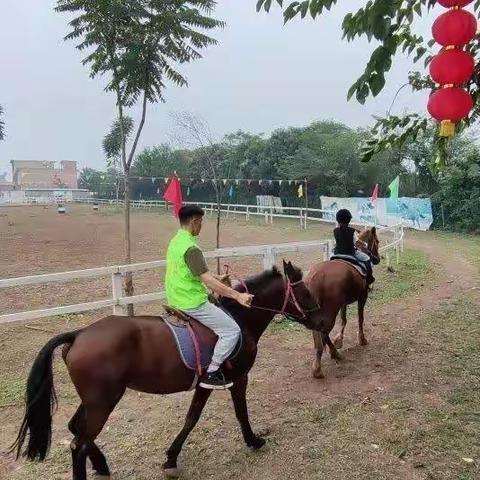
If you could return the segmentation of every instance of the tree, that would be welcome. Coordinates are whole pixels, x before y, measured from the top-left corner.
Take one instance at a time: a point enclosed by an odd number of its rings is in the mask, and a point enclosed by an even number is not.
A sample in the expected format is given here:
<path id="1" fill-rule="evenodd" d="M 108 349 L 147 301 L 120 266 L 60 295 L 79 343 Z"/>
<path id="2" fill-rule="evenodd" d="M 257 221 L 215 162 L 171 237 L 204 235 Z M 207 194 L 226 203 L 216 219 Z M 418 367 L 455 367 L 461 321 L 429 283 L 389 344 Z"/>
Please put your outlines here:
<path id="1" fill-rule="evenodd" d="M 0 104 L 0 141 L 3 141 L 5 138 L 5 124 L 3 120 L 4 112 L 3 108 Z"/>
<path id="2" fill-rule="evenodd" d="M 116 119 L 112 124 L 109 133 L 105 135 L 102 143 L 102 147 L 107 159 L 107 166 L 115 172 L 116 196 L 116 200 L 118 205 L 119 191 L 120 186 L 119 181 L 119 176 L 122 169 L 122 130 L 126 141 L 130 140 L 134 127 L 134 123 L 132 118 L 128 116 L 123 116 L 123 125 L 120 124 L 120 120 Z"/>
<path id="3" fill-rule="evenodd" d="M 435 42 L 426 40 L 415 32 L 415 21 L 436 4 L 436 0 L 367 0 L 362 7 L 355 11 L 350 12 L 344 17 L 342 25 L 343 34 L 348 42 L 362 36 L 379 44 L 373 51 L 362 74 L 352 85 L 347 96 L 349 100 L 354 94 L 358 101 L 363 104 L 369 96 L 377 96 L 383 89 L 386 83 L 385 76 L 392 66 L 396 54 L 401 52 L 412 56 L 415 63 L 422 61 L 426 67 L 432 58 L 430 50 Z M 400 117 L 388 114 L 383 118 L 378 118 L 370 136 L 364 144 L 362 150 L 363 161 L 368 161 L 377 153 L 393 147 L 400 147 L 411 139 L 430 130 L 430 123 L 425 115 L 412 113 Z M 287 22 L 297 16 L 306 17 L 309 13 L 314 19 L 336 5 L 339 0 L 275 0 L 284 10 L 284 21 Z M 459 131 L 477 122 L 480 117 L 480 76 L 476 73 L 466 86 L 475 101 L 475 107 L 470 117 L 459 126 Z M 448 142 L 443 138 L 436 137 L 432 145 L 432 157 L 431 166 L 438 168 L 444 166 L 449 154 Z M 436 87 L 425 74 L 417 71 L 409 73 L 407 82 L 400 87 L 409 86 L 415 91 L 424 90 L 430 91 Z M 480 52 L 480 43 L 476 38 L 467 48 L 477 60 Z M 272 0 L 257 0 L 257 9 L 269 11 L 272 5 Z M 474 11 L 478 15 L 480 11 L 480 1 L 476 0 L 473 5 Z M 478 72 L 479 68 L 478 63 L 474 71 Z"/>
<path id="4" fill-rule="evenodd" d="M 111 169 L 107 170 L 107 172 L 102 172 L 88 167 L 81 170 L 78 182 L 79 184 L 79 188 L 83 188 L 95 193 L 100 198 L 110 198 L 115 191 L 116 187 L 116 173 Z"/>
<path id="5" fill-rule="evenodd" d="M 173 150 L 172 147 L 166 144 L 145 148 L 136 158 L 134 164 L 134 169 L 135 175 L 142 177 L 169 177 L 175 172 L 181 177 L 187 174 L 191 155 L 190 152 L 179 150 Z"/>
<path id="6" fill-rule="evenodd" d="M 221 205 L 225 191 L 225 185 L 219 180 L 222 176 L 229 179 L 231 173 L 232 161 L 225 162 L 226 156 L 224 146 L 214 142 L 213 135 L 208 124 L 204 119 L 187 112 L 181 112 L 171 114 L 176 129 L 174 136 L 178 144 L 197 149 L 195 167 L 200 169 L 200 177 L 205 170 L 210 173 L 214 188 L 217 207 L 216 230 L 216 248 L 220 247 Z M 220 273 L 220 259 L 217 259 L 217 273 Z"/>
<path id="7" fill-rule="evenodd" d="M 212 0 L 131 0 L 127 1 L 115 0 L 57 0 L 56 11 L 77 15 L 69 24 L 73 29 L 64 39 L 77 41 L 77 49 L 89 52 L 83 61 L 83 65 L 90 65 L 91 76 L 108 75 L 106 90 L 115 94 L 121 142 L 121 157 L 124 174 L 125 232 L 125 262 L 131 263 L 130 220 L 130 200 L 129 177 L 136 149 L 146 120 L 147 106 L 164 100 L 163 94 L 167 80 L 179 86 L 187 86 L 187 79 L 175 69 L 177 64 L 189 62 L 201 58 L 200 50 L 217 42 L 203 32 L 222 27 L 224 23 L 211 17 L 216 2 Z M 141 102 L 141 116 L 130 148 L 127 152 L 127 135 L 123 128 L 126 108 L 133 106 Z M 132 277 L 128 273 L 125 284 L 126 295 L 133 295 Z M 133 305 L 128 305 L 129 314 L 133 314 Z"/>

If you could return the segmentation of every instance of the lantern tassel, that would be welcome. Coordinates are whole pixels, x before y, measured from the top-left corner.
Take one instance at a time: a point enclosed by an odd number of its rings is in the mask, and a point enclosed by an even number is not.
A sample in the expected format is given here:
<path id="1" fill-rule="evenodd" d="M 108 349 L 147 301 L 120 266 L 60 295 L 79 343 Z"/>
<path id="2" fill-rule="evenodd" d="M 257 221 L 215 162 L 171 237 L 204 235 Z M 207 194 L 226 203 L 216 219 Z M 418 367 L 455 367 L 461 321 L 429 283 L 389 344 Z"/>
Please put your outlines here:
<path id="1" fill-rule="evenodd" d="M 442 137 L 453 137 L 455 134 L 455 123 L 449 120 L 442 120 L 440 124 L 440 130 L 439 135 Z"/>

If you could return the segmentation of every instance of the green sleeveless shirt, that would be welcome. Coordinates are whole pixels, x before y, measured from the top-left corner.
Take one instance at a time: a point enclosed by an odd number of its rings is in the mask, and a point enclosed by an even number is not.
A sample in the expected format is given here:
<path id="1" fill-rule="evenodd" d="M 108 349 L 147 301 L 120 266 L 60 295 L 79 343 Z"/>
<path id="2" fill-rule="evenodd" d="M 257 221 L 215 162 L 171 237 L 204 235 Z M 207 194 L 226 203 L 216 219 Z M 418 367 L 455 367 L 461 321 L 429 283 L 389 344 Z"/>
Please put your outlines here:
<path id="1" fill-rule="evenodd" d="M 167 250 L 167 262 L 165 282 L 167 301 L 170 306 L 182 310 L 194 309 L 199 307 L 208 301 L 208 293 L 206 288 L 199 277 L 193 275 L 185 260 L 185 253 L 192 247 L 199 248 L 194 237 L 187 230 L 180 229 L 170 243 Z"/>

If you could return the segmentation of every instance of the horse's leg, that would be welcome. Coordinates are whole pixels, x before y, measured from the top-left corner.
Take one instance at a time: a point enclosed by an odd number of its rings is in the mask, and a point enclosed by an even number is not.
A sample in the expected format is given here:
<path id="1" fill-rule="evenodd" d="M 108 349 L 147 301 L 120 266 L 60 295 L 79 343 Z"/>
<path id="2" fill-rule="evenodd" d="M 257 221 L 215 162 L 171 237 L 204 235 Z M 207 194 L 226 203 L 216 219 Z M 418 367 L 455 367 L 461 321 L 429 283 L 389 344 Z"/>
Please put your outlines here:
<path id="1" fill-rule="evenodd" d="M 94 470 L 98 476 L 109 477 L 110 475 L 110 471 L 105 456 L 93 441 L 88 450 L 87 454 L 92 464 Z M 79 436 L 85 428 L 85 408 L 81 404 L 68 424 L 68 428 L 75 437 Z"/>
<path id="2" fill-rule="evenodd" d="M 338 352 L 336 347 L 332 342 L 328 334 L 324 334 L 322 335 L 323 339 L 323 343 L 329 347 L 330 354 L 332 359 L 338 362 L 342 360 L 341 356 Z"/>
<path id="3" fill-rule="evenodd" d="M 364 328 L 363 330 L 364 322 L 364 309 L 367 299 L 368 295 L 366 294 L 358 300 L 358 323 L 359 329 L 358 334 L 359 344 L 363 346 L 369 345 L 368 344 L 368 342 L 364 334 Z"/>
<path id="4" fill-rule="evenodd" d="M 84 429 L 80 434 L 75 437 L 71 444 L 73 471 L 73 480 L 87 480 L 86 469 L 86 461 L 89 453 L 92 449 L 95 439 L 101 431 L 116 403 L 112 406 L 104 402 L 99 402 L 91 405 L 85 405 L 85 422 Z"/>
<path id="5" fill-rule="evenodd" d="M 338 333 L 334 339 L 334 345 L 339 349 L 343 348 L 344 332 L 346 327 L 347 321 L 347 307 L 348 306 L 344 305 L 341 308 L 341 314 L 342 324 L 340 332 Z"/>
<path id="6" fill-rule="evenodd" d="M 323 346 L 324 348 L 322 337 L 322 333 L 316 331 L 312 331 L 315 349 L 315 359 L 313 363 L 312 371 L 314 378 L 323 379 L 324 375 L 322 371 L 321 361 L 323 350 Z"/>
<path id="7" fill-rule="evenodd" d="M 204 407 L 208 400 L 212 391 L 198 387 L 195 391 L 189 410 L 187 414 L 184 426 L 167 451 L 167 461 L 164 463 L 163 468 L 167 476 L 174 477 L 178 477 L 179 473 L 177 467 L 177 460 L 186 439 L 197 423 L 200 417 Z"/>
<path id="8" fill-rule="evenodd" d="M 253 449 L 259 449 L 265 445 L 265 440 L 259 436 L 256 436 L 253 432 L 249 420 L 246 397 L 246 393 L 248 382 L 248 374 L 245 373 L 236 381 L 231 389 L 231 395 L 233 402 L 236 416 L 240 424 L 243 436 L 247 446 Z"/>

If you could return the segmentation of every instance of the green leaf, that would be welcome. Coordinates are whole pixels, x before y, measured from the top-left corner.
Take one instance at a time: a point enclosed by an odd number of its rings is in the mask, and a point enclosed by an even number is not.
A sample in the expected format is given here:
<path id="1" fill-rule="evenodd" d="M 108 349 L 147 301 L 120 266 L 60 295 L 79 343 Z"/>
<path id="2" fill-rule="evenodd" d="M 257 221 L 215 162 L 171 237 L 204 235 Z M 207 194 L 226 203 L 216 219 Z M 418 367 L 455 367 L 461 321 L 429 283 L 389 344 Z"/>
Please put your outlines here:
<path id="1" fill-rule="evenodd" d="M 385 78 L 383 75 L 379 74 L 373 74 L 369 79 L 368 83 L 373 96 L 375 97 L 381 92 L 385 85 Z"/>

